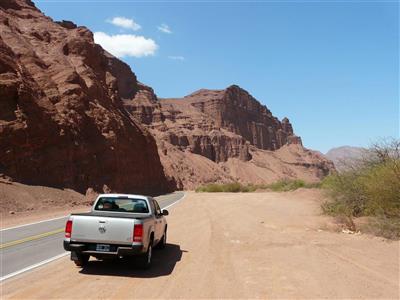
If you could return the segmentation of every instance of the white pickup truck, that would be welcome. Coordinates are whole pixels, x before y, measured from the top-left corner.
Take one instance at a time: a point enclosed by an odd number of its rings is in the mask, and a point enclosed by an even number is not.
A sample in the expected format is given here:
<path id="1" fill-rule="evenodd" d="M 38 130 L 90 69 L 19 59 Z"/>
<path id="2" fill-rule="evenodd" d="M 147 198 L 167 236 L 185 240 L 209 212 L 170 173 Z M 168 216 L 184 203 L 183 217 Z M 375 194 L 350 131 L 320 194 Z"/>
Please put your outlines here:
<path id="1" fill-rule="evenodd" d="M 87 213 L 71 214 L 66 224 L 64 244 L 64 249 L 71 252 L 71 259 L 79 266 L 84 266 L 88 261 L 91 256 L 101 259 L 116 257 L 134 256 L 142 268 L 147 268 L 151 266 L 153 247 L 164 248 L 166 244 L 167 234 L 167 223 L 164 216 L 169 215 L 167 210 L 161 210 L 156 200 L 151 197 L 138 195 L 120 194 L 100 194 L 94 203 L 91 212 Z"/>

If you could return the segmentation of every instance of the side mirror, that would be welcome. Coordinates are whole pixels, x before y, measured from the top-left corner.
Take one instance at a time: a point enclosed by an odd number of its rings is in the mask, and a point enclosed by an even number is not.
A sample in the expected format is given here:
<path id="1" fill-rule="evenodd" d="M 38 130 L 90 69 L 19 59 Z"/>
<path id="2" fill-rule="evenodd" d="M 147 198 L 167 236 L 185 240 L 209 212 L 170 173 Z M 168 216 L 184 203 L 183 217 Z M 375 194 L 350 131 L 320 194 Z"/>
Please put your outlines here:
<path id="1" fill-rule="evenodd" d="M 169 213 L 168 210 L 164 210 L 166 209 L 162 210 L 162 215 L 166 216 L 170 214 Z"/>

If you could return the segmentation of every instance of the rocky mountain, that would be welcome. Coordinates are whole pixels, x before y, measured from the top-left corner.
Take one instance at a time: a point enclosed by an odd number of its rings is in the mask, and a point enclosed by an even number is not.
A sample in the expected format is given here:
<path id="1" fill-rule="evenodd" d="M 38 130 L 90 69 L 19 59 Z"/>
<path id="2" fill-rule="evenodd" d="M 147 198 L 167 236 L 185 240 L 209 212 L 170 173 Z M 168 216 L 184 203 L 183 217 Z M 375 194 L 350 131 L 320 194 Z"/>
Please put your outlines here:
<path id="1" fill-rule="evenodd" d="M 89 186 L 101 191 L 104 185 L 111 189 L 129 192 L 164 191 L 170 188 L 158 155 L 155 139 L 125 110 L 121 97 L 134 97 L 148 88 L 137 82 L 136 77 L 127 65 L 106 52 L 98 45 L 94 43 L 92 33 L 87 28 L 79 26 L 67 21 L 55 22 L 50 18 L 45 16 L 28 0 L 1 0 L 0 5 L 0 173 L 24 183 L 72 188 L 84 192 Z"/>
<path id="2" fill-rule="evenodd" d="M 183 98 L 167 99 L 157 99 L 156 95 L 150 92 L 141 93 L 139 99 L 125 99 L 124 103 L 130 113 L 137 119 L 145 123 L 152 134 L 156 137 L 161 161 L 167 175 L 176 181 L 178 188 L 191 189 L 208 182 L 229 182 L 236 181 L 244 183 L 263 183 L 275 181 L 284 178 L 300 178 L 310 181 L 317 181 L 334 169 L 332 163 L 319 153 L 306 149 L 302 145 L 300 137 L 294 135 L 292 126 L 286 117 L 281 122 L 269 111 L 267 107 L 262 105 L 245 90 L 234 85 L 222 90 L 210 90 L 202 89 Z"/>
<path id="3" fill-rule="evenodd" d="M 216 126 L 224 128 L 241 136 L 259 149 L 272 150 L 276 150 L 288 143 L 302 143 L 299 137 L 294 136 L 292 126 L 286 117 L 281 122 L 275 117 L 271 113 L 266 106 L 262 105 L 246 91 L 238 86 L 233 85 L 223 90 L 209 90 L 203 89 L 196 92 L 185 97 L 184 100 L 188 102 L 193 106 L 212 118 L 215 122 Z"/>
<path id="4" fill-rule="evenodd" d="M 329 150 L 325 155 L 325 156 L 333 162 L 337 170 L 341 171 L 346 169 L 346 165 L 352 164 L 355 161 L 362 158 L 366 153 L 367 149 L 361 147 L 347 146 L 342 146 L 340 147 L 336 147 Z"/>
<path id="5" fill-rule="evenodd" d="M 309 181 L 319 180 L 333 169 L 332 163 L 316 152 L 303 148 L 300 137 L 295 135 L 288 119 L 279 120 L 244 89 L 234 85 L 222 90 L 200 90 L 180 99 L 158 99 L 153 89 L 139 82 L 129 66 L 111 55 L 94 43 L 92 33 L 86 28 L 67 21 L 56 22 L 45 16 L 28 0 L 1 0 L 0 5 L 0 174 L 27 184 L 66 187 L 81 191 L 91 188 L 128 192 L 155 192 L 178 188 L 183 189 L 192 189 L 203 183 L 239 181 L 245 183 L 264 183 L 283 178 L 302 178 Z"/>

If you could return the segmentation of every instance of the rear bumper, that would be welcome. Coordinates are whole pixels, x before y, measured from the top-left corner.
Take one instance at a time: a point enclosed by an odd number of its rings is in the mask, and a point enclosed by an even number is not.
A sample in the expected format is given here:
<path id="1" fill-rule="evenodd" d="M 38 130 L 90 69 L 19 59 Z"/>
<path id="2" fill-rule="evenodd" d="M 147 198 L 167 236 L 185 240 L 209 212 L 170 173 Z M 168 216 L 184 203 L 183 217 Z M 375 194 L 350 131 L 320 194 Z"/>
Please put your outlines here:
<path id="1" fill-rule="evenodd" d="M 65 250 L 73 252 L 80 254 L 87 254 L 95 256 L 97 255 L 106 256 L 112 255 L 119 256 L 130 256 L 143 254 L 145 251 L 143 245 L 134 245 L 130 246 L 124 245 L 112 245 L 113 251 L 108 252 L 98 251 L 95 250 L 95 244 L 85 243 L 73 243 L 64 240 L 63 245 Z"/>

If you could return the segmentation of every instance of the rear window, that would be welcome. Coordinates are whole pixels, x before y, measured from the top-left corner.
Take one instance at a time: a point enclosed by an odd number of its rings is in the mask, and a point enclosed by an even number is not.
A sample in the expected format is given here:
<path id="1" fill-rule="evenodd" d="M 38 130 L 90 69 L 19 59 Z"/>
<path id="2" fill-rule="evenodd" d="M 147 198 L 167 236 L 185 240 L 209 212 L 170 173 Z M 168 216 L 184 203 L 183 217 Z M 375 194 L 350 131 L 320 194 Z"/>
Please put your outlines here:
<path id="1" fill-rule="evenodd" d="M 149 213 L 149 209 L 147 205 L 147 201 L 142 199 L 120 198 L 103 197 L 98 200 L 95 207 L 95 210 L 104 211 L 126 212 L 131 213 Z"/>

